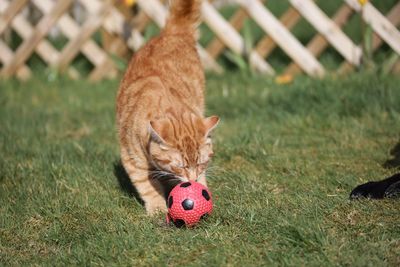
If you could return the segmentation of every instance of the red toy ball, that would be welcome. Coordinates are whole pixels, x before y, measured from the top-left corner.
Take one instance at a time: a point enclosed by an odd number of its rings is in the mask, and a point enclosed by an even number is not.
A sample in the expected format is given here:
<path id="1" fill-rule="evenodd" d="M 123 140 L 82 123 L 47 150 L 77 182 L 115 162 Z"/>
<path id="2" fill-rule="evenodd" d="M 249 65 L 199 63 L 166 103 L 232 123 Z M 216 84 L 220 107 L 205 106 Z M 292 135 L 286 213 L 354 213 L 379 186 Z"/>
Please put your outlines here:
<path id="1" fill-rule="evenodd" d="M 206 187 L 199 183 L 195 182 L 184 182 L 175 186 L 170 193 L 167 201 L 168 211 L 167 218 L 167 222 L 172 221 L 177 227 L 181 227 L 185 225 L 190 227 L 195 225 L 203 218 L 211 214 L 213 206 L 212 202 L 211 193 Z"/>

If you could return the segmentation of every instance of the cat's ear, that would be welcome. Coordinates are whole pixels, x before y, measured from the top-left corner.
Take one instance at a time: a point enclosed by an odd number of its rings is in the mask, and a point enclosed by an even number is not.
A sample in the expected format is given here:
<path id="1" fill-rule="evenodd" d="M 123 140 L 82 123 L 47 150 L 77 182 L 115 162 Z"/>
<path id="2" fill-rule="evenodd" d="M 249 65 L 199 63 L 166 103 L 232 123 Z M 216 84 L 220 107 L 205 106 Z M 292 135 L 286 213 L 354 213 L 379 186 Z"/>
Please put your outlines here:
<path id="1" fill-rule="evenodd" d="M 203 120 L 205 128 L 206 128 L 206 136 L 209 136 L 211 132 L 218 124 L 220 120 L 218 116 L 211 116 L 209 117 L 208 117 Z"/>
<path id="2" fill-rule="evenodd" d="M 164 120 L 158 120 L 154 121 L 150 121 L 148 126 L 150 135 L 153 140 L 159 143 L 166 144 L 166 140 L 168 136 L 169 125 L 168 121 Z"/>

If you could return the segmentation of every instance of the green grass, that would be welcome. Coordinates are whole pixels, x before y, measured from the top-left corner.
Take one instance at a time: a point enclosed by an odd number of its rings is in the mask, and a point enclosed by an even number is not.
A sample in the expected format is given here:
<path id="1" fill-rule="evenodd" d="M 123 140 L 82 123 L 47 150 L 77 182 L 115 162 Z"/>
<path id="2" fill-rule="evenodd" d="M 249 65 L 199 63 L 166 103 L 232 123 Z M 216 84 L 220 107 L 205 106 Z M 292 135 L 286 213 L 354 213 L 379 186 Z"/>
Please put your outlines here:
<path id="1" fill-rule="evenodd" d="M 178 229 L 164 225 L 162 217 L 148 218 L 139 202 L 122 189 L 115 174 L 118 155 L 114 116 L 114 101 L 118 81 L 111 81 L 94 84 L 64 80 L 48 81 L 39 78 L 26 83 L 0 80 L 0 266 L 34 265 L 55 266 L 59 265 L 194 266 L 400 266 L 400 210 L 398 201 L 348 201 L 348 195 L 353 187 L 362 182 L 381 179 L 397 171 L 383 168 L 381 164 L 390 158 L 389 151 L 400 141 L 400 79 L 365 73 L 348 78 L 317 80 L 300 77 L 291 85 L 279 86 L 269 79 L 241 74 L 228 74 L 222 77 L 208 77 L 208 114 L 218 114 L 223 120 L 215 134 L 215 158 L 209 180 L 215 203 L 215 213 L 196 229 Z"/>

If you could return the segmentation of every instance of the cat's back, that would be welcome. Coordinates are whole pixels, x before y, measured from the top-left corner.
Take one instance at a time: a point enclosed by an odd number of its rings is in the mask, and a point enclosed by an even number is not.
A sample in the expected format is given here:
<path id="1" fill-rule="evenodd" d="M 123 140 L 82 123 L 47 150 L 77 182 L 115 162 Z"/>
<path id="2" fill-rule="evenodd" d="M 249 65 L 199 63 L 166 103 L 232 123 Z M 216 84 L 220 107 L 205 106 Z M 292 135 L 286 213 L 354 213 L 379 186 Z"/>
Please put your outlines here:
<path id="1" fill-rule="evenodd" d="M 192 37 L 184 33 L 174 34 L 168 33 L 163 33 L 159 36 L 154 38 L 150 41 L 140 50 L 135 54 L 130 63 L 122 83 L 125 87 L 130 85 L 137 80 L 145 77 L 158 76 L 166 87 L 187 87 L 187 86 L 202 90 L 204 85 L 204 75 L 203 70 L 196 48 L 196 42 Z"/>
<path id="2" fill-rule="evenodd" d="M 177 106 L 188 106 L 203 113 L 205 79 L 201 62 L 196 48 L 195 25 L 199 18 L 200 14 L 200 10 L 201 0 L 172 0 L 170 16 L 165 27 L 159 35 L 151 40 L 132 57 L 124 76 L 121 82 L 117 98 L 117 117 L 120 113 L 132 111 L 141 98 L 146 98 L 149 102 L 148 108 L 162 108 L 157 101 L 168 98 L 172 105 Z M 147 81 L 152 79 L 151 86 Z"/>

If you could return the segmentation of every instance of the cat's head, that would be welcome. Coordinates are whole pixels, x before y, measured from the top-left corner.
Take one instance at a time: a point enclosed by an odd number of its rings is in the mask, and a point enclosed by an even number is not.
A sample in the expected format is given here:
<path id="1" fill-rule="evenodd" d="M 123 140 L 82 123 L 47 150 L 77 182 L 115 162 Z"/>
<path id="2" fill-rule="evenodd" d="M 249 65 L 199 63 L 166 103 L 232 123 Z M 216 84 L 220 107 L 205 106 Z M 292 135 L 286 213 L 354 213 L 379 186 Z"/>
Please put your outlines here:
<path id="1" fill-rule="evenodd" d="M 149 128 L 150 134 L 149 153 L 152 163 L 156 169 L 170 173 L 184 181 L 191 180 L 196 180 L 205 174 L 206 168 L 213 154 L 212 144 L 210 134 L 217 125 L 220 119 L 216 116 L 205 118 L 198 117 L 192 114 L 188 115 L 183 114 L 178 118 L 174 117 L 164 118 L 149 122 Z"/>

